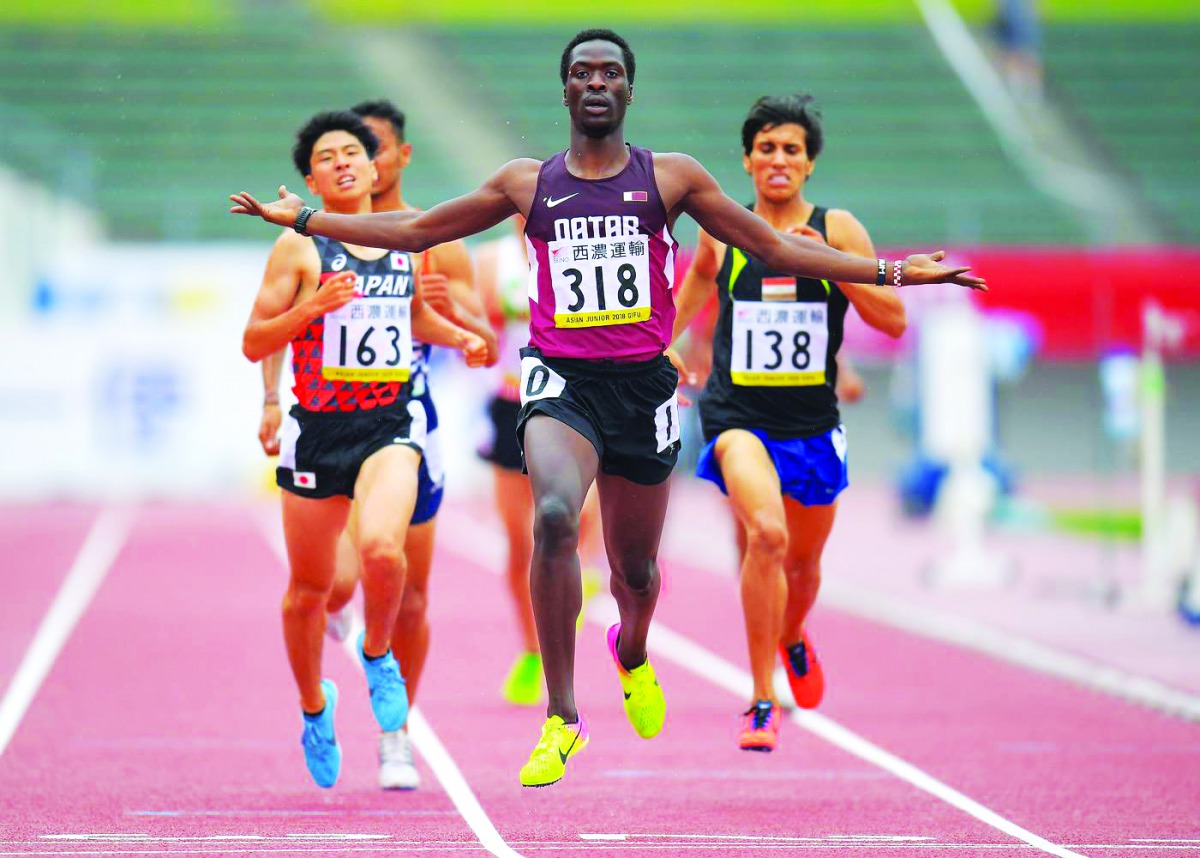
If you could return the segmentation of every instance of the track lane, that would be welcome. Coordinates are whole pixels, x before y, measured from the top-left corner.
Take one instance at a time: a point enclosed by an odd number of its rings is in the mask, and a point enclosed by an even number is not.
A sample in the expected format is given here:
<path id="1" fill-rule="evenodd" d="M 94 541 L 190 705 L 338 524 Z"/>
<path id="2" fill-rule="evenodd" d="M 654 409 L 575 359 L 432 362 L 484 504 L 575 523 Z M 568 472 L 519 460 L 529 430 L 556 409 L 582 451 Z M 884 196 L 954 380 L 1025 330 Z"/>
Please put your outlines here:
<path id="1" fill-rule="evenodd" d="M 100 511 L 95 505 L 54 503 L 45 505 L 4 504 L 0 509 L 0 580 L 4 585 L 5 597 L 0 602 L 0 693 L 7 689 L 39 625 L 73 563 Z"/>

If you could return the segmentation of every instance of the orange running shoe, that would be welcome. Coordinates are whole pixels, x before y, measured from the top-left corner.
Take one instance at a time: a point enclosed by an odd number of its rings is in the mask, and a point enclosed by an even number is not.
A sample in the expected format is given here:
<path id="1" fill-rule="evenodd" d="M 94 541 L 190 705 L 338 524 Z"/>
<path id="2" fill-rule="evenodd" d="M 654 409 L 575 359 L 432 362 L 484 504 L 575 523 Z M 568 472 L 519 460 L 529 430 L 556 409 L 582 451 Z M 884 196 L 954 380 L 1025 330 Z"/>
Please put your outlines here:
<path id="1" fill-rule="evenodd" d="M 781 646 L 780 650 L 788 680 L 789 686 L 797 706 L 806 709 L 815 709 L 822 700 L 824 689 L 824 679 L 822 667 L 806 633 L 802 629 L 800 641 L 788 647 Z"/>
<path id="2" fill-rule="evenodd" d="M 769 701 L 760 700 L 744 713 L 743 725 L 739 737 L 739 747 L 743 750 L 770 752 L 775 749 L 778 739 L 781 711 L 779 706 Z"/>

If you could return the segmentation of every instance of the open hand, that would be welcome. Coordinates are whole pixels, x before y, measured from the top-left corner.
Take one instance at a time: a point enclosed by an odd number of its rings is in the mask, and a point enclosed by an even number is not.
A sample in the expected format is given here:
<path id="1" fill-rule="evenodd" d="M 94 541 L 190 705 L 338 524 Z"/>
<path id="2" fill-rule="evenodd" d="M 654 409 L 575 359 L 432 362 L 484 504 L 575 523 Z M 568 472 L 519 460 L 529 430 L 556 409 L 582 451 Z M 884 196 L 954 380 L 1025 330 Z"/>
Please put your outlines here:
<path id="1" fill-rule="evenodd" d="M 293 227 L 297 216 L 305 202 L 298 196 L 289 192 L 284 184 L 278 188 L 278 201 L 267 203 L 260 203 L 246 191 L 231 195 L 229 199 L 236 205 L 230 208 L 230 213 L 256 216 L 283 227 Z"/>
<path id="2" fill-rule="evenodd" d="M 932 254 L 915 254 L 908 257 L 903 264 L 901 285 L 913 285 L 935 283 L 950 283 L 981 291 L 987 291 L 986 280 L 966 273 L 971 270 L 969 266 L 963 267 L 951 267 L 939 264 L 945 257 L 945 251 L 938 251 Z"/>
<path id="3" fill-rule="evenodd" d="M 281 423 L 281 409 L 279 403 L 271 402 L 264 404 L 258 437 L 265 454 L 269 456 L 279 455 L 280 450 L 280 442 L 278 434 Z"/>
<path id="4" fill-rule="evenodd" d="M 313 312 L 313 318 L 335 311 L 348 303 L 358 295 L 357 286 L 357 276 L 355 272 L 350 270 L 345 270 L 336 274 L 325 282 L 309 300 L 310 305 Z"/>

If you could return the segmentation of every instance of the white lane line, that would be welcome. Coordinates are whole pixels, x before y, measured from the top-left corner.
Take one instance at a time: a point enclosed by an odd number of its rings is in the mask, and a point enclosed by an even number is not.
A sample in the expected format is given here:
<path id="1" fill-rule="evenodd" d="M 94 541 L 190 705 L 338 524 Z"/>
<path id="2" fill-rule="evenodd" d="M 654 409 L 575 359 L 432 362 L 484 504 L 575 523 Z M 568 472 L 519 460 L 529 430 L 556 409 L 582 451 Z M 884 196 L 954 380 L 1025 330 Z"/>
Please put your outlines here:
<path id="1" fill-rule="evenodd" d="M 276 854 L 345 854 L 356 853 L 393 856 L 400 854 L 448 852 L 459 856 L 466 851 L 485 853 L 482 844 L 448 841 L 442 842 L 390 841 L 376 845 L 331 844 L 326 846 L 247 846 L 243 848 L 209 846 L 202 849 L 178 848 L 144 849 L 128 848 L 0 850 L 0 856 L 17 855 L 99 855 L 242 854 L 253 855 Z M 868 846 L 874 855 L 878 850 L 909 851 L 990 851 L 1002 854 L 1030 854 L 1029 845 L 1017 843 L 786 843 L 732 841 L 727 843 L 634 843 L 636 851 L 682 852 L 687 851 L 710 853 L 715 849 L 736 848 L 743 851 L 817 851 L 846 850 L 859 855 Z M 622 840 L 604 841 L 565 842 L 545 841 L 530 842 L 516 841 L 531 851 L 542 851 L 557 854 L 580 851 L 586 853 L 613 851 L 629 855 L 630 843 Z M 1173 849 L 1200 850 L 1197 846 L 1171 847 L 1160 845 L 1100 844 L 1072 844 L 1072 848 L 1104 851 Z M 25 845 L 19 841 L 0 843 L 5 846 Z"/>
<path id="2" fill-rule="evenodd" d="M 821 603 L 839 611 L 916 635 L 982 653 L 990 657 L 1101 692 L 1191 721 L 1200 721 L 1200 695 L 1167 685 L 1160 681 L 1060 649 L 1012 632 L 990 627 L 979 621 L 941 609 L 923 606 L 895 594 L 883 592 L 828 576 L 822 582 Z M 729 581 L 731 568 L 724 557 L 678 544 L 671 556 L 687 566 Z"/>
<path id="3" fill-rule="evenodd" d="M 410 711 L 408 720 L 410 737 L 459 812 L 484 847 L 498 858 L 523 858 L 506 843 L 493 824 L 451 756 L 419 709 L 414 706 Z M 269 544 L 286 567 L 287 553 L 280 522 L 275 517 L 261 519 L 264 534 Z M 356 616 L 354 627 L 343 643 L 345 652 L 355 665 L 359 664 L 356 643 L 360 626 Z"/>
<path id="4" fill-rule="evenodd" d="M 827 581 L 822 590 L 822 600 L 838 610 L 931 639 L 978 651 L 997 659 L 1107 693 L 1191 721 L 1200 721 L 1200 696 L 1168 686 L 1156 680 L 1088 659 L 1018 635 L 990 628 L 975 621 L 938 610 L 905 603 L 897 598 L 844 582 Z"/>
<path id="5" fill-rule="evenodd" d="M 0 756 L 4 753 L 27 711 L 69 637 L 116 558 L 128 534 L 134 514 L 130 508 L 110 507 L 102 510 L 91 528 L 73 564 L 42 621 L 0 703 Z"/>
<path id="6" fill-rule="evenodd" d="M 791 713 L 791 719 L 804 728 L 847 752 L 887 771 L 904 781 L 1011 837 L 1059 858 L 1084 858 L 1080 854 L 1053 843 L 1023 828 L 914 766 L 830 719 L 814 712 L 797 710 Z M 654 622 L 647 646 L 655 653 L 741 698 L 747 698 L 753 693 L 753 682 L 750 674 L 659 622 Z M 594 605 L 595 618 L 607 624 L 620 620 L 614 605 Z"/>
<path id="7" fill-rule="evenodd" d="M 1086 858 L 1077 853 L 1049 841 L 1019 826 L 898 757 L 886 751 L 831 720 L 815 712 L 792 712 L 792 719 L 806 729 L 857 757 L 877 766 L 990 826 L 1045 852 L 1063 858 Z M 747 698 L 753 693 L 753 682 L 750 674 L 689 639 L 669 629 L 660 621 L 655 621 L 647 645 L 656 653 L 741 698 Z M 489 570 L 498 554 L 497 535 L 477 526 L 472 528 L 474 539 L 445 544 L 448 550 Z M 587 619 L 606 626 L 620 619 L 614 604 L 595 600 L 587 612 Z"/>
<path id="8" fill-rule="evenodd" d="M 921 836 L 891 835 L 831 835 L 820 837 L 801 837 L 733 834 L 661 833 L 639 833 L 634 834 L 618 833 L 580 833 L 579 838 L 586 840 L 597 840 L 638 841 L 651 838 L 671 840 L 681 840 L 777 843 L 784 844 L 866 844 L 913 843 L 924 844 L 934 841 L 933 837 Z"/>

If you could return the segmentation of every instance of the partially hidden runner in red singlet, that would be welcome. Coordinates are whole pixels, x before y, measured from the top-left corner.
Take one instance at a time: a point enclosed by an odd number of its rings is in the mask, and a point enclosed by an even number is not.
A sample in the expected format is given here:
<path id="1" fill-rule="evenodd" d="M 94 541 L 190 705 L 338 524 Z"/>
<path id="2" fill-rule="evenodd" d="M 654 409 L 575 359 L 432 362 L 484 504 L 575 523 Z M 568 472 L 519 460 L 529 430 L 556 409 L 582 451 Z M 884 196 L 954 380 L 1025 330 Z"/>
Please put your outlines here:
<path id="1" fill-rule="evenodd" d="M 520 159 L 509 162 L 475 191 L 425 211 L 351 215 L 315 212 L 281 186 L 279 200 L 265 205 L 245 192 L 232 195 L 232 213 L 258 216 L 271 223 L 360 244 L 416 251 L 485 230 L 516 213 L 525 215 L 530 264 L 531 340 L 522 357 L 522 407 L 517 425 L 535 499 L 535 544 L 531 570 L 531 590 L 547 686 L 547 716 L 540 738 L 519 776 L 523 786 L 546 786 L 563 778 L 566 760 L 587 746 L 588 733 L 574 700 L 575 620 L 582 601 L 577 545 L 579 512 L 590 484 L 597 482 L 614 594 L 622 621 L 609 629 L 608 642 L 622 688 L 626 713 L 637 734 L 650 739 L 662 730 L 665 700 L 647 657 L 646 639 L 661 583 L 656 559 L 668 498 L 668 481 L 678 450 L 677 373 L 664 354 L 670 340 L 674 312 L 671 293 L 675 243 L 669 230 L 681 213 L 691 215 L 709 234 L 766 262 L 774 271 L 841 282 L 913 284 L 944 281 L 981 289 L 984 281 L 941 263 L 942 252 L 890 261 L 858 258 L 800 236 L 781 233 L 727 196 L 700 163 L 682 153 L 654 153 L 625 144 L 623 126 L 637 66 L 628 42 L 610 30 L 584 30 L 570 40 L 559 59 L 564 104 L 570 115 L 570 149 L 546 160 Z"/>

